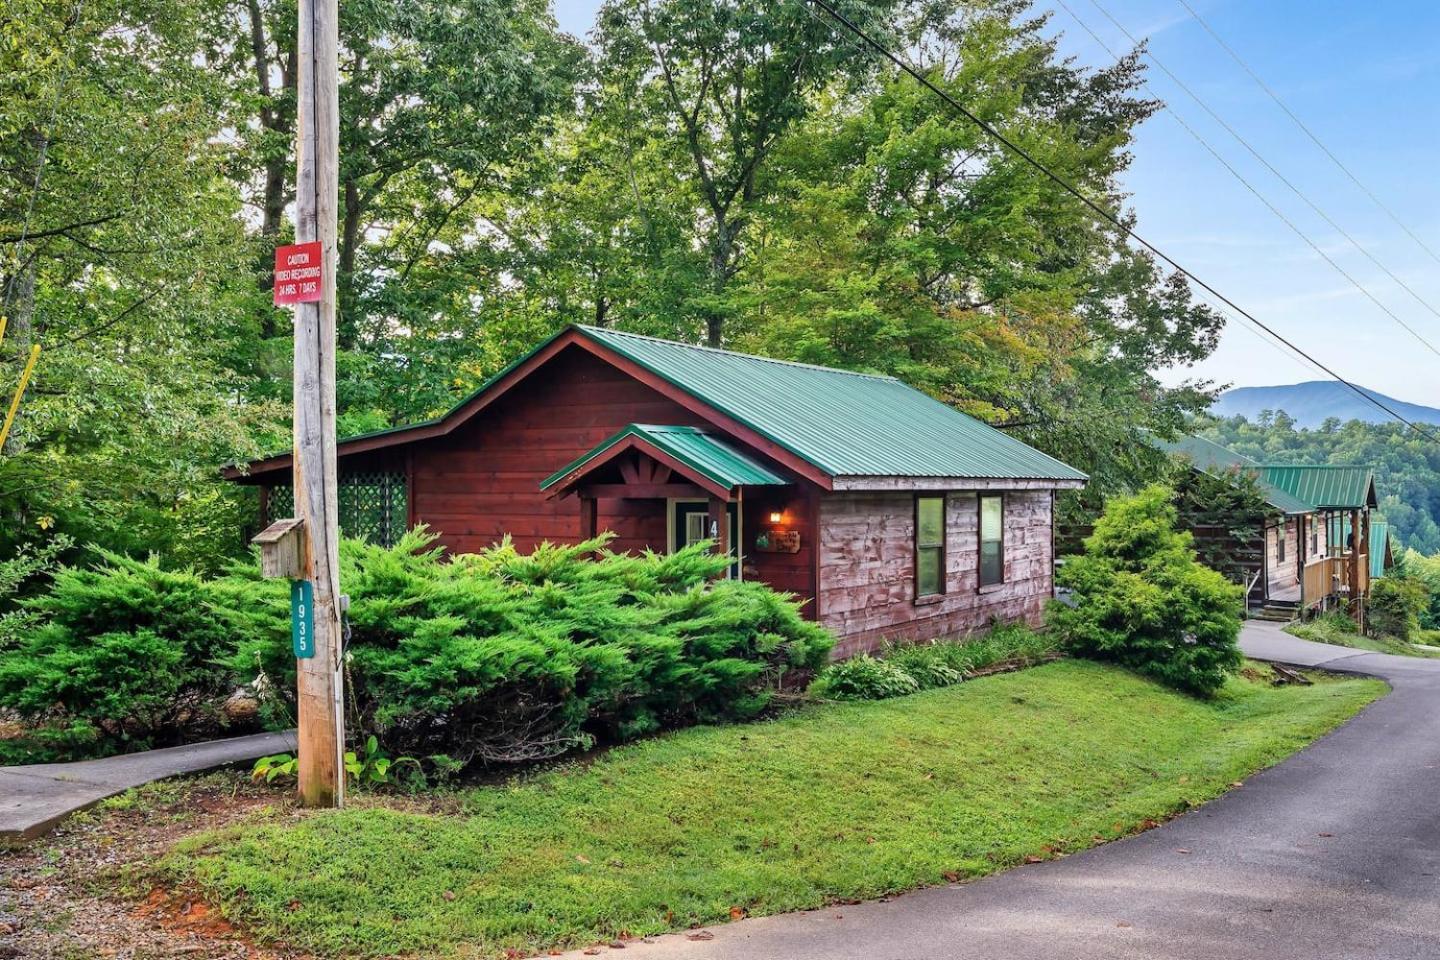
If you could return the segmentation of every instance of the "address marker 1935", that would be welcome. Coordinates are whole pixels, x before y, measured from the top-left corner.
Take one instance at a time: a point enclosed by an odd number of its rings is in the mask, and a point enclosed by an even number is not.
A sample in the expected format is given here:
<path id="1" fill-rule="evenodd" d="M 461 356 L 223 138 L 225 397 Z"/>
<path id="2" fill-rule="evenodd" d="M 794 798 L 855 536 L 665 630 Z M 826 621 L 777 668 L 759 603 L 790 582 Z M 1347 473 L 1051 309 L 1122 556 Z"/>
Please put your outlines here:
<path id="1" fill-rule="evenodd" d="M 313 600 L 313 583 L 308 580 L 294 580 L 291 584 L 292 643 L 294 654 L 297 659 L 309 659 L 315 656 Z"/>

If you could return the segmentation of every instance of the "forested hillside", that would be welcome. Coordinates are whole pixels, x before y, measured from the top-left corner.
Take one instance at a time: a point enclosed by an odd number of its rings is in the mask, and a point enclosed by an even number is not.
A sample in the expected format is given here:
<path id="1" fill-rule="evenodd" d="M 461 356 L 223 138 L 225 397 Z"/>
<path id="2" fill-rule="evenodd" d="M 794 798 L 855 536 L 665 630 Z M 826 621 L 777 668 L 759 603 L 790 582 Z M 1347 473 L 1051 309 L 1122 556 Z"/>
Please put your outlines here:
<path id="1" fill-rule="evenodd" d="M 1157 465 L 1140 431 L 1173 429 L 1212 401 L 1207 383 L 1162 386 L 1155 371 L 1208 356 L 1223 322 L 1182 281 L 1085 215 L 1069 195 L 839 36 L 800 0 L 607 0 L 588 44 L 560 32 L 545 0 L 399 0 L 341 6 L 340 429 L 353 433 L 437 414 L 551 330 L 579 321 L 895 375 L 1090 472 L 1090 498 L 1146 479 Z M 295 7 L 280 0 L 14 0 L 0 23 L 0 281 L 11 326 L 2 352 L 9 382 L 30 342 L 46 349 L 0 469 L 0 552 L 57 536 L 209 569 L 242 550 L 241 527 L 254 505 L 217 478 L 220 464 L 288 445 L 290 313 L 269 306 L 271 251 L 292 237 Z M 1158 106 L 1137 94 L 1141 68 L 1133 55 L 1098 73 L 1057 56 L 1051 26 L 1022 0 L 852 0 L 845 12 L 903 49 L 933 80 L 1102 202 L 1126 210 L 1119 184 L 1135 130 Z"/>
<path id="2" fill-rule="evenodd" d="M 1315 429 L 1300 428 L 1288 414 L 1265 411 L 1253 422 L 1237 416 L 1214 423 L 1200 433 L 1258 461 L 1324 464 L 1365 464 L 1374 468 L 1381 509 L 1402 545 L 1427 555 L 1440 553 L 1440 449 L 1401 424 L 1372 424 L 1354 420 L 1344 423 L 1331 417 Z"/>
<path id="3" fill-rule="evenodd" d="M 1364 387 L 1356 387 L 1381 404 L 1371 403 L 1344 384 L 1331 380 L 1272 386 L 1244 387 L 1223 391 L 1211 408 L 1211 414 L 1222 418 L 1241 416 L 1254 420 L 1264 411 L 1285 411 L 1299 426 L 1316 428 L 1332 417 L 1344 423 L 1353 419 L 1371 423 L 1391 422 L 1393 418 L 1380 405 L 1407 419 L 1420 423 L 1440 424 L 1440 409 L 1403 401 Z"/>

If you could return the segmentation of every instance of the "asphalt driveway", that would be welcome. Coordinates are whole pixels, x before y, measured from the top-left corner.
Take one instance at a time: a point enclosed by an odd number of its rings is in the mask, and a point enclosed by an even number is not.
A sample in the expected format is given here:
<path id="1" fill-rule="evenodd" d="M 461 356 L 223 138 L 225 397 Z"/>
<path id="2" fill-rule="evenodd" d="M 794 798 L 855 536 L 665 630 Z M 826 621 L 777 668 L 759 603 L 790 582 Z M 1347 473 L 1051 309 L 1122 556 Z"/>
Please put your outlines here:
<path id="1" fill-rule="evenodd" d="M 1332 734 L 1217 800 L 1158 829 L 1065 859 L 1025 867 L 973 883 L 921 891 L 881 902 L 744 921 L 712 928 L 713 939 L 695 941 L 676 935 L 629 947 L 636 960 L 835 960 L 839 958 L 991 960 L 1143 959 L 1148 960 L 1440 958 L 1440 661 L 1403 658 L 1301 641 L 1266 623 L 1250 623 L 1241 637 L 1245 650 L 1254 657 L 1381 676 L 1393 691 Z"/>

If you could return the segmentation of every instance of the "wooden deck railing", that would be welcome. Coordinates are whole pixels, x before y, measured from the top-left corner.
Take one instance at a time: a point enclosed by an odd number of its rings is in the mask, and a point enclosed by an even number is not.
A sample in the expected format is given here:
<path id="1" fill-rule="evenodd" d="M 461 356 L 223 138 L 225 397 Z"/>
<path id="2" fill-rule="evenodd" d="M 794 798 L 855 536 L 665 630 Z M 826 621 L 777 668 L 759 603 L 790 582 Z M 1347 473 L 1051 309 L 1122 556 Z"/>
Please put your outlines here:
<path id="1" fill-rule="evenodd" d="M 1326 557 L 1307 563 L 1303 569 L 1301 601 L 1302 608 L 1308 608 L 1320 602 L 1333 592 L 1332 579 L 1332 565 L 1337 558 Z"/>
<path id="2" fill-rule="evenodd" d="M 1321 558 L 1305 565 L 1303 569 L 1301 601 L 1302 608 L 1308 608 L 1319 603 L 1329 597 L 1348 594 L 1349 590 L 1352 559 L 1350 555 Z M 1367 595 L 1369 586 L 1369 562 L 1367 553 L 1358 555 L 1359 566 L 1358 591 L 1360 595 Z"/>

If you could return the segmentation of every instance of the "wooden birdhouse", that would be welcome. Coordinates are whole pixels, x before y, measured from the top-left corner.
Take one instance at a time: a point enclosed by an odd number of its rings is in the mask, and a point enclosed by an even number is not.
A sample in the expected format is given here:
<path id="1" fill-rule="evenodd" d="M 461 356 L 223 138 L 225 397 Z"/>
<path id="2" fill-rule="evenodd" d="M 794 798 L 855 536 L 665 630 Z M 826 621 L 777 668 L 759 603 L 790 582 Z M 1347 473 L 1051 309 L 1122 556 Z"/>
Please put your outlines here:
<path id="1" fill-rule="evenodd" d="M 304 528 L 302 519 L 287 518 L 275 521 L 250 541 L 260 547 L 262 577 L 269 578 L 303 579 Z"/>

